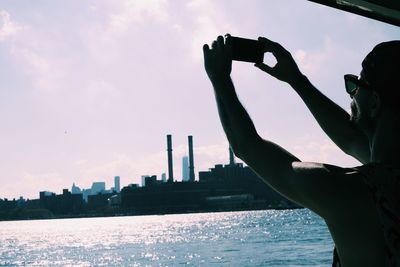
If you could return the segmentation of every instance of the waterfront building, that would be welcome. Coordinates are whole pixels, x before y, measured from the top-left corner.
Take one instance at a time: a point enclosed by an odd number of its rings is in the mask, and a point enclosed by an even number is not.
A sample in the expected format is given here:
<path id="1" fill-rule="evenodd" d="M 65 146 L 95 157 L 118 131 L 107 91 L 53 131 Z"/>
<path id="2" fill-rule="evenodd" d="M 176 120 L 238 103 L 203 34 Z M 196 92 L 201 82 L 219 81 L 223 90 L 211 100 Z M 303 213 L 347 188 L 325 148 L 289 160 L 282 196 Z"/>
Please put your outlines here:
<path id="1" fill-rule="evenodd" d="M 157 180 L 157 176 L 155 175 L 151 175 L 153 176 L 146 176 L 144 177 L 145 181 L 145 187 L 147 187 L 157 185 L 162 183 L 162 181 L 161 180 Z"/>
<path id="2" fill-rule="evenodd" d="M 88 208 L 92 210 L 96 210 L 98 211 L 102 209 L 107 206 L 108 206 L 109 202 L 109 199 L 113 196 L 117 194 L 113 193 L 107 192 L 102 191 L 104 192 L 93 195 L 89 195 L 87 205 L 88 203 Z"/>
<path id="3" fill-rule="evenodd" d="M 39 192 L 39 194 L 40 198 L 42 196 L 50 196 L 55 195 L 55 193 L 48 191 L 43 191 Z"/>
<path id="4" fill-rule="evenodd" d="M 199 211 L 233 210 L 250 209 L 281 208 L 293 208 L 298 206 L 287 200 L 272 189 L 257 176 L 249 167 L 245 167 L 240 163 L 235 164 L 221 165 L 216 165 L 208 171 L 199 173 L 199 182 L 186 182 L 160 183 L 156 180 L 156 176 L 146 176 L 146 186 L 138 188 L 128 187 L 124 187 L 121 191 L 121 204 L 122 208 L 130 210 L 136 214 L 175 213 Z"/>
<path id="5" fill-rule="evenodd" d="M 108 200 L 108 205 L 112 207 L 116 207 L 118 208 L 121 204 L 121 195 L 119 194 L 114 194 L 116 195 L 112 195 Z"/>
<path id="6" fill-rule="evenodd" d="M 57 195 L 54 193 L 48 194 L 44 191 L 40 193 L 40 198 L 39 200 L 40 206 L 50 211 L 54 214 L 67 214 L 78 213 L 82 211 L 84 205 L 83 201 L 82 194 L 72 194 L 67 189 L 63 189 L 62 195 Z"/>
<path id="7" fill-rule="evenodd" d="M 15 199 L 11 201 L 6 198 L 4 200 L 0 199 L 0 211 L 4 213 L 12 210 L 16 208 L 17 208 L 18 205 L 16 200 Z"/>

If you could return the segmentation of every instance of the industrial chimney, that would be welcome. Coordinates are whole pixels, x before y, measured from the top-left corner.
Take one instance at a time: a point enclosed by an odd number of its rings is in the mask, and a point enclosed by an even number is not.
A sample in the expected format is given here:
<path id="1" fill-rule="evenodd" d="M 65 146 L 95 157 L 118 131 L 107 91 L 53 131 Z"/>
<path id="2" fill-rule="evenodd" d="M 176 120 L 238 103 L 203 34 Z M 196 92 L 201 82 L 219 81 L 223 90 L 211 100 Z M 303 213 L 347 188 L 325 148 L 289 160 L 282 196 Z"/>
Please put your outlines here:
<path id="1" fill-rule="evenodd" d="M 193 136 L 188 136 L 189 154 L 189 182 L 193 182 L 195 181 L 194 164 L 193 147 Z"/>
<path id="2" fill-rule="evenodd" d="M 172 183 L 173 181 L 173 166 L 172 149 L 172 135 L 168 134 L 170 135 L 167 135 L 167 144 L 168 162 L 168 182 Z"/>

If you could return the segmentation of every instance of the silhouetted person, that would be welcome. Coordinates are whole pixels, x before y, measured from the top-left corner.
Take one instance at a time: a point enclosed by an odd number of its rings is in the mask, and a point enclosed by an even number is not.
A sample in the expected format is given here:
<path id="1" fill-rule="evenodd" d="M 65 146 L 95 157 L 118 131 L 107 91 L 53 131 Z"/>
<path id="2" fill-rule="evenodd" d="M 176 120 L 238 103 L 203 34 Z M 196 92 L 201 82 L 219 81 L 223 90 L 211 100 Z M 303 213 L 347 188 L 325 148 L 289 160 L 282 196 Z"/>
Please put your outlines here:
<path id="1" fill-rule="evenodd" d="M 325 164 L 304 162 L 273 142 L 260 138 L 248 114 L 238 99 L 230 76 L 232 63 L 231 40 L 229 34 L 225 40 L 221 35 L 212 44 L 212 49 L 207 44 L 203 46 L 205 68 L 214 88 L 220 119 L 230 144 L 236 155 L 249 165 L 264 181 L 289 199 L 312 210 L 323 218 L 327 224 L 336 246 L 334 266 L 340 266 L 337 253 L 343 266 L 400 266 L 400 87 L 400 40 L 379 44 L 364 58 L 360 77 L 353 75 L 345 75 L 346 89 L 352 99 L 350 115 L 318 91 L 300 71 L 290 53 L 279 44 L 262 37 L 258 39 L 264 44 L 265 52 L 270 52 L 277 58 L 277 63 L 273 68 L 261 63 L 255 66 L 276 78 L 288 83 L 300 96 L 327 135 L 346 153 L 354 157 L 365 165 L 353 168 L 344 168 Z"/>

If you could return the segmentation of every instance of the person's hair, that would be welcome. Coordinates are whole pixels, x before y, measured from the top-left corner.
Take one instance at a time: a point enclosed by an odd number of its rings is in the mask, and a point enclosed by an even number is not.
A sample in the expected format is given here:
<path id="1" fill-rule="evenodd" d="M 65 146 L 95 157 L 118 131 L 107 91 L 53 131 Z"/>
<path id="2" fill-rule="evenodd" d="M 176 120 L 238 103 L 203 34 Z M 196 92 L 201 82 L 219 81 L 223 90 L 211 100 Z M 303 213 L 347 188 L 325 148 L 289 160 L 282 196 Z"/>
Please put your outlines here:
<path id="1" fill-rule="evenodd" d="M 384 42 L 375 46 L 362 62 L 362 70 L 364 78 L 380 96 L 383 102 L 396 110 L 400 110 L 400 40 L 393 40 L 395 41 Z"/>

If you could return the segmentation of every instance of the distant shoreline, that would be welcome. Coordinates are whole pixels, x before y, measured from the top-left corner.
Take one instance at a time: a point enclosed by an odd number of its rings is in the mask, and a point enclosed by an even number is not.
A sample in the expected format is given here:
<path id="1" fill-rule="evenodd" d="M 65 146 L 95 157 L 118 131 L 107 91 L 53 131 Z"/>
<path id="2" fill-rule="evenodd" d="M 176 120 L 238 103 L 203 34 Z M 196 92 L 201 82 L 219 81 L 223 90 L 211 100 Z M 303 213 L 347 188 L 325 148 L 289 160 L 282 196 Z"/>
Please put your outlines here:
<path id="1" fill-rule="evenodd" d="M 272 207 L 268 208 L 262 207 L 257 208 L 228 208 L 224 209 L 222 208 L 211 210 L 213 209 L 201 210 L 191 210 L 176 212 L 145 212 L 123 211 L 113 213 L 103 212 L 94 212 L 82 214 L 76 214 L 54 215 L 49 216 L 48 210 L 42 211 L 47 213 L 46 216 L 40 216 L 40 214 L 35 214 L 36 216 L 32 217 L 6 218 L 0 218 L 0 222 L 13 221 L 41 220 L 71 219 L 86 218 L 116 217 L 139 216 L 165 215 L 182 214 L 212 213 L 223 212 L 251 211 L 264 210 L 286 210 L 303 209 L 303 207 Z"/>

